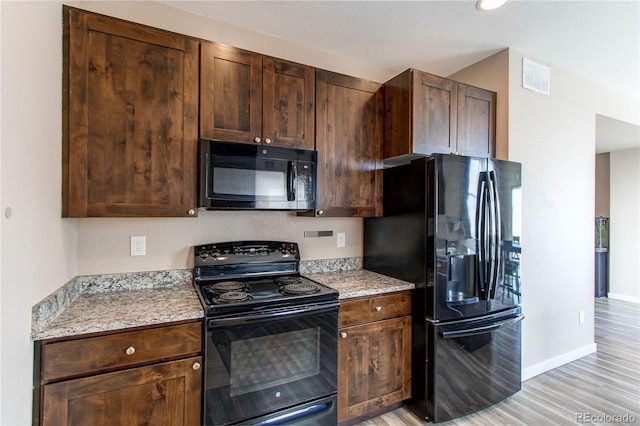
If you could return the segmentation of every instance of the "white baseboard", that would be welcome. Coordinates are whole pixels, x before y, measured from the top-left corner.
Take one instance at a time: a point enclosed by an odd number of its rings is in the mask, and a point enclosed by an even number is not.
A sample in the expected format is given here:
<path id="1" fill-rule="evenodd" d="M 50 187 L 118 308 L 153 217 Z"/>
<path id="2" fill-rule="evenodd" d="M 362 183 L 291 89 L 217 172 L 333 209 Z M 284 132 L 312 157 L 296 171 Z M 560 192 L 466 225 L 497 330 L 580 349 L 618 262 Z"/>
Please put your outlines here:
<path id="1" fill-rule="evenodd" d="M 638 297 L 630 296 L 622 294 L 613 293 L 609 293 L 607 294 L 608 298 L 618 300 L 630 302 L 638 304 L 640 304 L 640 298 Z"/>
<path id="2" fill-rule="evenodd" d="M 597 352 L 597 346 L 595 342 L 573 351 L 557 356 L 522 370 L 522 381 L 524 381 L 550 370 L 551 370 L 560 366 L 576 360 L 582 357 Z"/>

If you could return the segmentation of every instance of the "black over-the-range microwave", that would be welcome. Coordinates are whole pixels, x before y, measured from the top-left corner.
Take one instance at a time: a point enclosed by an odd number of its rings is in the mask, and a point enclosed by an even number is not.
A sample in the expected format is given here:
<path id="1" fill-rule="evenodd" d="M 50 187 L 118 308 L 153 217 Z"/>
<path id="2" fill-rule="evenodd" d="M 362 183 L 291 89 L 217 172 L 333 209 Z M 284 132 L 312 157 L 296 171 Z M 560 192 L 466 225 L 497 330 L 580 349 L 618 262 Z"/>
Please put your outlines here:
<path id="1" fill-rule="evenodd" d="M 317 153 L 316 151 L 200 139 L 199 144 L 199 206 L 214 210 L 291 210 L 302 211 L 316 208 Z"/>

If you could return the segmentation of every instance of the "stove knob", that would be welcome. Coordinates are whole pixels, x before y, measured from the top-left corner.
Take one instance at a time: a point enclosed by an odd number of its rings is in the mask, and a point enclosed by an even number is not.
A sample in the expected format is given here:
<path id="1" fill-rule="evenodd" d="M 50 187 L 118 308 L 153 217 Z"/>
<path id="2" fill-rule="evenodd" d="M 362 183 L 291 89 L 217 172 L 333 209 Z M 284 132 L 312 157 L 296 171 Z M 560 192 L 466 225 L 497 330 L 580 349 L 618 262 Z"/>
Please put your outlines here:
<path id="1" fill-rule="evenodd" d="M 204 260 L 209 257 L 209 254 L 205 251 L 204 251 L 200 253 L 199 257 Z"/>

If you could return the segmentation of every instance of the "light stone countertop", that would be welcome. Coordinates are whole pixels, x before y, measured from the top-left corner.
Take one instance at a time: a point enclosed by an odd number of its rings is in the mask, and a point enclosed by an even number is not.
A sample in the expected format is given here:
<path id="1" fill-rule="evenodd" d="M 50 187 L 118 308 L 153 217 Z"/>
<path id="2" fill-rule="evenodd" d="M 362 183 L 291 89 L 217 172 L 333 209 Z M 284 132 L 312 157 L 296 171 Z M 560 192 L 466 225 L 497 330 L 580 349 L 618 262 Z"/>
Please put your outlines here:
<path id="1" fill-rule="evenodd" d="M 204 314 L 201 304 L 190 280 L 180 280 L 171 284 L 163 283 L 154 287 L 148 287 L 139 276 L 127 276 L 128 287 L 112 281 L 108 287 L 102 278 L 102 287 L 97 289 L 99 283 L 77 292 L 63 308 L 51 314 L 51 319 L 40 326 L 32 325 L 32 340 L 41 340 L 54 338 L 69 337 L 90 333 L 125 329 L 134 327 L 161 324 L 185 320 L 202 318 Z"/>
<path id="2" fill-rule="evenodd" d="M 415 284 L 404 281 L 363 269 L 355 270 L 323 273 L 307 274 L 307 277 L 320 283 L 338 290 L 340 300 L 358 297 L 371 296 L 387 293 L 415 289 Z"/>
<path id="3" fill-rule="evenodd" d="M 190 283 L 171 287 L 134 290 L 123 290 L 112 292 L 88 294 L 81 294 L 64 312 L 51 322 L 38 339 L 61 337 L 129 328 L 133 327 L 160 324 L 203 317 L 203 309 L 192 285 Z"/>
<path id="4" fill-rule="evenodd" d="M 69 337 L 91 333 L 126 329 L 133 327 L 161 324 L 185 320 L 203 318 L 204 312 L 192 283 L 190 270 L 159 271 L 76 277 L 33 307 L 31 339 L 38 340 Z M 339 291 L 340 300 L 414 289 L 414 284 L 361 269 L 361 258 L 306 261 L 301 271 L 305 276 Z M 336 271 L 332 268 L 349 268 Z"/>

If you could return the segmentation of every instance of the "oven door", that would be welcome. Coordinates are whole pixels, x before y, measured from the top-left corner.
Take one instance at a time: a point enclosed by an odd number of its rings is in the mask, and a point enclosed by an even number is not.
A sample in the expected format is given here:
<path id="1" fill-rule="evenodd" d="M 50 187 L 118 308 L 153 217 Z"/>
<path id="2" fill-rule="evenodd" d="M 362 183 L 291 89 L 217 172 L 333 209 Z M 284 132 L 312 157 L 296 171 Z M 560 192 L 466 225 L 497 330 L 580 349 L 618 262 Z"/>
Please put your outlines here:
<path id="1" fill-rule="evenodd" d="M 306 210 L 316 208 L 316 173 L 317 153 L 312 151 L 278 147 L 269 147 L 235 143 L 201 140 L 200 151 L 200 206 L 212 209 L 263 209 L 286 210 Z"/>
<path id="2" fill-rule="evenodd" d="M 339 302 L 312 306 L 292 307 L 258 313 L 225 318 L 208 318 L 205 344 L 204 419 L 206 425 L 225 425 L 248 421 L 253 418 L 315 400 L 336 393 L 337 389 L 337 326 Z"/>

